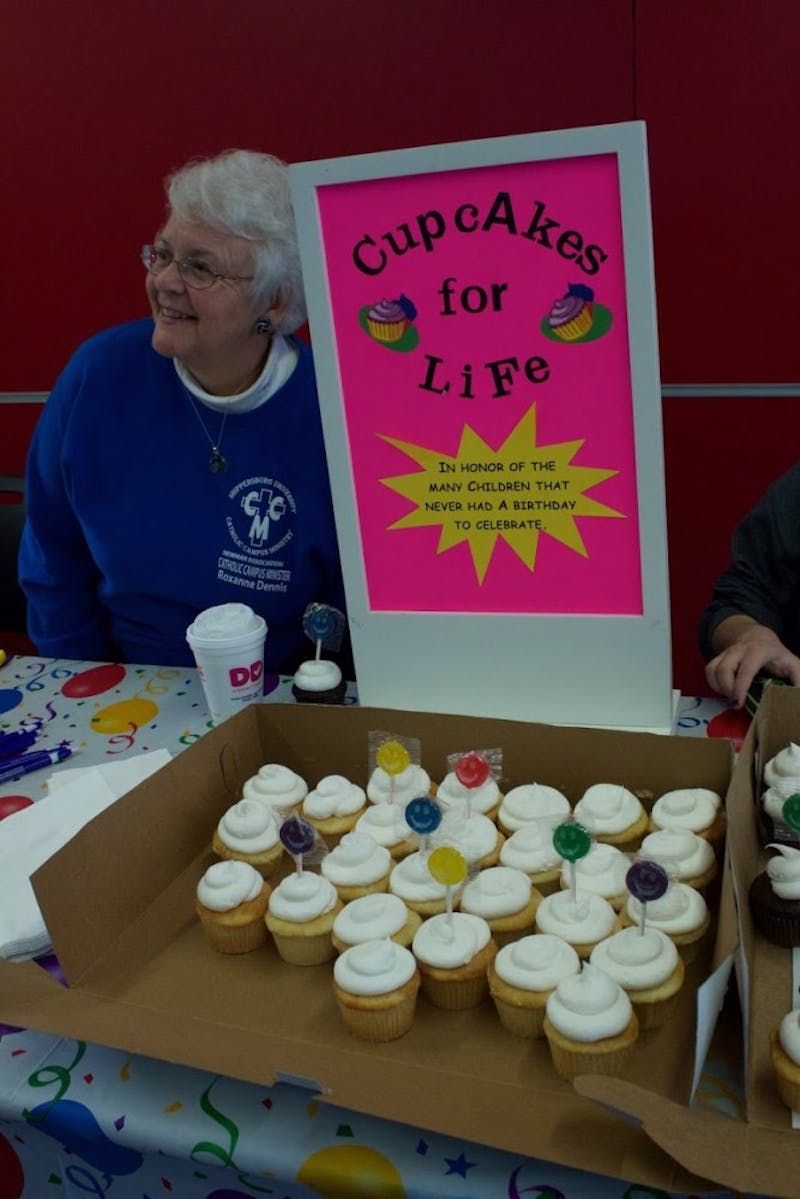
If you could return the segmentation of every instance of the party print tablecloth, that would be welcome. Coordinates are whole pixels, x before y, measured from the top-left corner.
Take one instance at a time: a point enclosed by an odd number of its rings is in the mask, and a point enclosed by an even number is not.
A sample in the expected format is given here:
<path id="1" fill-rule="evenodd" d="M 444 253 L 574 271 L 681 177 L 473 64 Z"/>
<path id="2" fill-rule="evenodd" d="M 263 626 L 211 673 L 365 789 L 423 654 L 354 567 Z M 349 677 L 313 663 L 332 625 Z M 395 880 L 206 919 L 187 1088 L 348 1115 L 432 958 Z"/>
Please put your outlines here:
<path id="1" fill-rule="evenodd" d="M 669 1193 L 519 1156 L 323 1104 L 302 1088 L 286 1084 L 263 1087 L 105 1048 L 28 1031 L 0 1036 L 0 1197 L 8 1199 L 83 1199 L 87 1194 L 122 1199 L 154 1199 L 169 1195 L 193 1199 L 452 1199 L 666 1199 Z M 712 1101 L 734 1115 L 741 1113 L 736 1081 L 726 1060 L 708 1060 L 700 1101 Z"/>
<path id="2" fill-rule="evenodd" d="M 0 1199 L 72 1199 L 92 1195 L 123 1199 L 150 1199 L 171 1195 L 186 1199 L 356 1199 L 523 1199 L 665 1199 L 667 1193 L 500 1151 L 323 1104 L 299 1086 L 285 1084 L 263 1087 L 52 1035 L 0 1027 Z M 162 746 L 177 754 L 211 727 L 197 673 L 186 669 L 15 657 L 0 669 L 0 729 L 37 728 L 37 748 L 52 748 L 67 741 L 75 752 L 65 765 L 91 765 Z M 699 1098 L 741 1115 L 738 1084 L 727 1056 L 709 1058 Z M 728 712 L 716 701 L 688 698 L 681 701 L 677 732 L 705 736 L 720 719 L 724 736 Z M 0 787 L 0 817 L 42 796 L 48 771 L 41 771 Z M 291 678 L 273 676 L 266 681 L 266 700 L 291 701 Z M 57 973 L 57 962 L 45 958 L 41 966 Z"/>

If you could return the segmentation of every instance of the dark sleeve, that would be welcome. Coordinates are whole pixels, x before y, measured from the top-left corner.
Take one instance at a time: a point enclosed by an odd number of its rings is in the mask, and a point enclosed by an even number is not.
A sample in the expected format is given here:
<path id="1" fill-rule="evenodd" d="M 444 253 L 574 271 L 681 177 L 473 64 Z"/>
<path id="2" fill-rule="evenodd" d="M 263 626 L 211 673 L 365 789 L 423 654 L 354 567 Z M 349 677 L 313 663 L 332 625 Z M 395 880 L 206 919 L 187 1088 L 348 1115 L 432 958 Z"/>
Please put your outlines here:
<path id="1" fill-rule="evenodd" d="M 722 620 L 735 614 L 745 614 L 771 629 L 795 652 L 798 647 L 792 645 L 797 621 L 796 604 L 800 579 L 800 463 L 772 484 L 756 508 L 742 520 L 733 533 L 731 545 L 731 562 L 715 583 L 712 600 L 701 616 L 699 629 L 700 647 L 707 661 L 715 655 L 710 643 L 713 631 Z"/>
<path id="2" fill-rule="evenodd" d="M 71 501 L 68 467 L 63 456 L 71 404 L 81 385 L 81 373 L 74 359 L 63 373 L 48 398 L 34 434 L 28 458 L 26 486 L 26 521 L 19 554 L 19 580 L 28 601 L 28 633 L 40 652 L 46 656 L 105 660 L 115 655 L 106 630 L 104 612 L 98 596 L 99 574 Z"/>

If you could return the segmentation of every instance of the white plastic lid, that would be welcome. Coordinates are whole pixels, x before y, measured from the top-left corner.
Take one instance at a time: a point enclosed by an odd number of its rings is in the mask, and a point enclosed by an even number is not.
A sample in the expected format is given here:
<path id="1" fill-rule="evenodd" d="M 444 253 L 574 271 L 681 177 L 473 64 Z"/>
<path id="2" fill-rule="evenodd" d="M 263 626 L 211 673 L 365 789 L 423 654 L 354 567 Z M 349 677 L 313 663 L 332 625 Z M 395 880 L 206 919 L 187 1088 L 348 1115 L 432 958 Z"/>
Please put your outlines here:
<path id="1" fill-rule="evenodd" d="M 247 605 L 239 603 L 227 603 L 207 608 L 201 611 L 186 631 L 186 637 L 191 647 L 202 649 L 231 648 L 266 635 L 267 627 L 264 618 L 258 615 Z"/>

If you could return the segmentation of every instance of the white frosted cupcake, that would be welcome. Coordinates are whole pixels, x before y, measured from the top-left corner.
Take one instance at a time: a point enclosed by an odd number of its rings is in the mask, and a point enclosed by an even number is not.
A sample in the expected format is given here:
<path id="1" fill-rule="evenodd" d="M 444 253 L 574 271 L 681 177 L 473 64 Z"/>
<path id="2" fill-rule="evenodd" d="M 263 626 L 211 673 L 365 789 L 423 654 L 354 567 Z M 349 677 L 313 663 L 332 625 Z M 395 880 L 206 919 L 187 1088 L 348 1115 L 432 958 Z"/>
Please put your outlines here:
<path id="1" fill-rule="evenodd" d="M 249 952 L 265 944 L 268 937 L 264 920 L 271 889 L 256 869 L 243 861 L 219 861 L 208 868 L 198 883 L 196 893 L 196 910 L 209 943 L 218 952 L 235 954 Z"/>
<path id="2" fill-rule="evenodd" d="M 571 891 L 560 891 L 542 899 L 537 909 L 535 923 L 538 932 L 559 936 L 573 946 L 580 957 L 588 958 L 596 944 L 622 927 L 621 919 L 608 901 L 589 892 L 579 892 L 574 897 Z"/>
<path id="3" fill-rule="evenodd" d="M 345 950 L 334 963 L 334 993 L 343 1023 L 355 1035 L 371 1042 L 386 1042 L 404 1035 L 412 1025 L 420 979 L 416 961 L 410 951 L 387 939 L 361 943 Z"/>
<path id="4" fill-rule="evenodd" d="M 384 846 L 396 861 L 419 849 L 418 839 L 406 821 L 403 805 L 395 803 L 370 803 L 358 818 L 355 827 L 355 831 L 367 833 L 380 845 Z"/>
<path id="5" fill-rule="evenodd" d="M 401 810 L 413 799 L 427 796 L 435 793 L 436 788 L 432 786 L 430 776 L 420 764 L 410 763 L 402 771 L 395 775 L 389 775 L 382 767 L 376 766 L 369 778 L 367 786 L 367 799 L 374 804 L 390 802 L 400 806 Z"/>
<path id="6" fill-rule="evenodd" d="M 660 898 L 649 901 L 646 908 L 646 926 L 661 930 L 674 941 L 683 960 L 687 965 L 697 957 L 701 943 L 710 926 L 710 912 L 701 893 L 684 883 L 674 881 Z M 642 904 L 631 895 L 622 914 L 624 923 L 638 926 L 641 922 Z"/>
<path id="7" fill-rule="evenodd" d="M 562 860 L 553 843 L 553 826 L 548 818 L 544 817 L 527 823 L 511 834 L 501 847 L 499 860 L 502 865 L 521 870 L 528 875 L 533 886 L 544 896 L 558 889 L 561 870 Z"/>
<path id="8" fill-rule="evenodd" d="M 611 844 L 623 851 L 629 852 L 638 848 L 648 828 L 648 818 L 647 813 L 637 796 L 621 784 L 599 783 L 589 787 L 574 807 L 574 817 L 596 840 Z"/>
<path id="9" fill-rule="evenodd" d="M 497 782 L 490 776 L 480 786 L 472 788 L 465 786 L 453 771 L 447 773 L 437 789 L 437 799 L 446 811 L 449 809 L 454 812 L 467 811 L 473 814 L 482 814 L 492 819 L 496 816 L 502 797 Z"/>
<path id="10" fill-rule="evenodd" d="M 533 931 L 536 910 L 542 898 L 541 894 L 533 888 L 530 879 L 524 872 L 505 866 L 497 866 L 480 871 L 475 877 L 465 883 L 459 901 L 459 911 L 480 916 L 488 922 L 493 939 L 499 947 Z"/>
<path id="11" fill-rule="evenodd" d="M 416 851 L 398 862 L 391 871 L 389 882 L 389 891 L 403 900 L 409 908 L 424 917 L 445 912 L 447 889 L 445 885 L 436 881 L 431 875 L 428 868 L 428 852 Z M 454 902 L 459 898 L 463 884 L 453 888 Z"/>
<path id="12" fill-rule="evenodd" d="M 788 746 L 783 748 L 765 763 L 763 774 L 763 781 L 767 788 L 774 786 L 783 781 L 789 779 L 796 780 L 800 785 L 800 746 L 791 741 Z"/>
<path id="13" fill-rule="evenodd" d="M 547 1002 L 544 1029 L 550 1048 L 553 1065 L 560 1077 L 569 1081 L 583 1073 L 613 1075 L 621 1074 L 628 1065 L 638 1037 L 638 1021 L 629 998 L 623 989 L 602 970 L 585 962 L 581 974 L 567 976 L 561 980 Z"/>
<path id="14" fill-rule="evenodd" d="M 646 925 L 643 932 L 633 927 L 626 927 L 597 945 L 590 956 L 591 965 L 600 967 L 626 991 L 632 1003 L 642 1030 L 658 1027 L 664 1024 L 675 1011 L 684 977 L 684 964 L 673 941 L 660 930 Z"/>
<path id="15" fill-rule="evenodd" d="M 262 766 L 257 773 L 244 783 L 242 797 L 249 800 L 258 800 L 278 810 L 279 815 L 284 817 L 294 810 L 298 810 L 308 792 L 308 785 L 301 776 L 284 765 L 273 763 L 269 763 Z"/>
<path id="16" fill-rule="evenodd" d="M 407 948 L 411 945 L 414 936 L 422 921 L 419 914 L 410 910 L 400 897 L 391 894 L 377 893 L 352 900 L 345 905 L 335 918 L 332 931 L 332 941 L 335 948 L 341 952 L 353 945 L 369 941 L 388 938 Z"/>
<path id="17" fill-rule="evenodd" d="M 330 848 L 344 833 L 351 832 L 366 806 L 366 795 L 365 790 L 341 775 L 332 774 L 323 777 L 307 795 L 302 804 L 302 815 L 319 833 Z"/>
<path id="18" fill-rule="evenodd" d="M 502 947 L 488 969 L 489 989 L 501 1022 L 506 1029 L 518 1036 L 532 1038 L 544 1036 L 543 1027 L 547 999 L 562 978 L 580 971 L 580 960 L 574 949 L 559 937 L 546 934 L 531 934 Z"/>
<path id="19" fill-rule="evenodd" d="M 588 852 L 585 856 L 574 863 L 577 892 L 589 892 L 604 897 L 618 912 L 625 904 L 629 895 L 626 884 L 626 875 L 631 863 L 630 857 L 615 846 L 597 841 L 592 843 Z M 572 864 L 565 860 L 561 863 L 560 878 L 560 887 L 565 890 L 570 888 L 572 876 Z"/>
<path id="20" fill-rule="evenodd" d="M 286 962 L 296 965 L 314 965 L 330 960 L 335 953 L 331 940 L 331 932 L 335 918 L 343 906 L 332 883 L 323 876 L 305 871 L 301 874 L 294 872 L 282 880 L 270 895 L 266 919 L 266 925 L 273 937 L 279 955 Z"/>
<path id="21" fill-rule="evenodd" d="M 723 844 L 725 829 L 725 813 L 720 796 L 708 788 L 683 788 L 664 793 L 654 802 L 650 816 L 650 827 L 652 831 L 665 828 L 683 828 L 696 833 L 717 847 Z"/>
<path id="22" fill-rule="evenodd" d="M 251 799 L 242 799 L 223 814 L 213 834 L 212 843 L 213 852 L 222 860 L 237 860 L 245 862 L 255 867 L 265 879 L 273 874 L 280 863 L 283 853 L 283 847 L 280 841 L 278 827 L 271 808 L 262 802 Z"/>
<path id="23" fill-rule="evenodd" d="M 341 670 L 335 662 L 322 659 L 313 659 L 302 662 L 293 677 L 292 693 L 297 702 L 339 704 L 345 701 L 346 687 Z"/>
<path id="24" fill-rule="evenodd" d="M 800 947 L 800 849 L 778 842 L 766 847 L 778 851 L 766 864 L 766 869 L 755 876 L 748 890 L 748 902 L 755 926 L 759 934 L 774 944 L 787 948 Z"/>
<path id="25" fill-rule="evenodd" d="M 671 879 L 683 882 L 701 891 L 708 887 L 718 873 L 717 859 L 710 842 L 690 830 L 675 827 L 662 829 L 650 833 L 643 839 L 640 856 L 645 859 L 655 860 L 665 868 Z"/>
<path id="26" fill-rule="evenodd" d="M 412 949 L 421 973 L 423 995 L 435 1006 L 449 1010 L 461 1010 L 479 1005 L 488 994 L 488 968 L 498 950 L 487 923 L 480 917 L 466 913 L 454 912 L 434 916 L 424 921 L 413 938 Z"/>
<path id="27" fill-rule="evenodd" d="M 391 868 L 393 863 L 388 849 L 377 844 L 369 834 L 354 831 L 343 835 L 339 843 L 322 860 L 320 868 L 323 875 L 334 884 L 341 900 L 345 903 L 362 896 L 387 890 Z"/>
<path id="28" fill-rule="evenodd" d="M 778 781 L 768 788 L 763 794 L 761 800 L 763 810 L 771 821 L 785 824 L 783 814 L 783 807 L 787 799 L 800 793 L 800 778 L 786 778 Z M 793 836 L 798 837 L 797 832 Z"/>
<path id="29" fill-rule="evenodd" d="M 476 866 L 482 869 L 497 864 L 505 839 L 490 818 L 480 813 L 474 813 L 468 817 L 463 809 L 461 811 L 451 810 L 446 812 L 438 828 L 430 837 L 429 843 L 432 848 L 445 845 L 455 848 L 464 856 L 469 866 Z"/>
<path id="30" fill-rule="evenodd" d="M 498 811 L 498 824 L 505 833 L 512 833 L 533 822 L 546 821 L 553 827 L 571 816 L 570 802 L 560 791 L 553 787 L 537 783 L 529 783 L 513 788 L 506 793 Z"/>
<path id="31" fill-rule="evenodd" d="M 778 1029 L 770 1032 L 770 1049 L 772 1064 L 776 1074 L 778 1089 L 782 1102 L 794 1112 L 800 1112 L 800 1012 L 793 1010 L 784 1016 Z"/>

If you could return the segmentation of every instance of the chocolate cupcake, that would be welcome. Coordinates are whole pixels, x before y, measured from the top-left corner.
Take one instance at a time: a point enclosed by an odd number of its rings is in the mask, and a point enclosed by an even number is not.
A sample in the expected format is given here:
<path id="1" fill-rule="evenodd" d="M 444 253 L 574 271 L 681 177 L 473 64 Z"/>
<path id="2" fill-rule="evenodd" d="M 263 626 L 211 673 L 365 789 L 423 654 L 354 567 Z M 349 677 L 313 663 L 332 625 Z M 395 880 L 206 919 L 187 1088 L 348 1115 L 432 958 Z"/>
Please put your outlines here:
<path id="1" fill-rule="evenodd" d="M 749 889 L 749 904 L 754 923 L 759 933 L 773 944 L 790 948 L 800 946 L 800 850 L 781 844 L 773 844 L 768 847 L 778 851 L 777 855 L 770 860 L 765 870 L 755 877 Z"/>
<path id="2" fill-rule="evenodd" d="M 333 661 L 319 659 L 302 662 L 293 678 L 292 694 L 297 702 L 306 703 L 341 704 L 345 703 L 346 683 L 339 668 Z"/>

